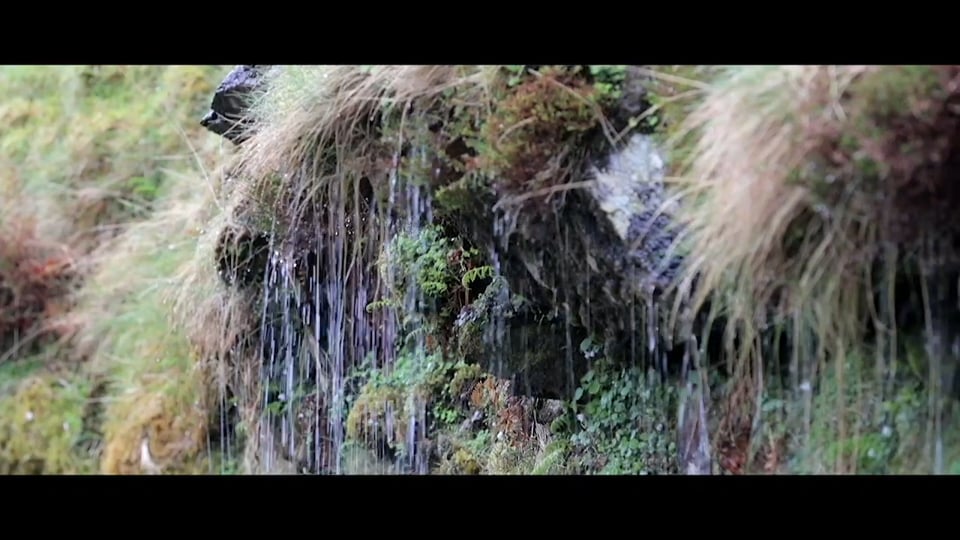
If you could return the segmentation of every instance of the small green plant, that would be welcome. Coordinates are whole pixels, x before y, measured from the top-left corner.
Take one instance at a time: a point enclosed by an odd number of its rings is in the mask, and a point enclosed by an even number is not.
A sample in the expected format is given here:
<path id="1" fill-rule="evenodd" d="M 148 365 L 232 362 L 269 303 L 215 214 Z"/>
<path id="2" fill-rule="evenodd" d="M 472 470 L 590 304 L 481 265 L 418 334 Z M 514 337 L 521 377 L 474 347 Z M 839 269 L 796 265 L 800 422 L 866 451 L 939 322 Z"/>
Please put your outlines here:
<path id="1" fill-rule="evenodd" d="M 438 399 L 443 393 L 441 389 L 453 366 L 453 362 L 445 361 L 439 352 L 431 353 L 415 348 L 403 350 L 394 364 L 383 369 L 365 371 L 366 380 L 356 397 L 349 400 L 351 406 L 347 420 L 347 433 L 350 439 L 374 446 L 381 445 L 399 456 L 407 452 L 408 419 L 415 415 L 415 407 L 428 406 L 442 425 L 456 424 L 460 419 L 456 410 Z M 386 426 L 393 426 L 391 431 L 386 430 Z"/>
<path id="2" fill-rule="evenodd" d="M 524 73 L 528 67 L 524 65 L 508 65 L 503 67 L 509 75 L 507 82 L 508 87 L 514 87 L 518 85 L 522 82 Z"/>
<path id="3" fill-rule="evenodd" d="M 468 288 L 476 281 L 484 279 L 491 279 L 495 276 L 495 271 L 493 267 L 489 265 L 485 265 L 468 269 L 462 276 L 461 283 L 464 288 Z M 471 250 L 471 252 L 467 252 L 469 256 L 477 256 L 476 250 Z"/>
<path id="4" fill-rule="evenodd" d="M 583 377 L 582 384 L 575 392 L 575 403 L 586 399 L 578 418 L 582 427 L 570 437 L 573 448 L 580 453 L 587 469 L 607 474 L 662 474 L 676 471 L 675 429 L 671 417 L 677 395 L 672 387 L 650 385 L 643 370 L 637 367 L 617 368 L 604 359 Z"/>
<path id="5" fill-rule="evenodd" d="M 453 247 L 451 240 L 443 236 L 439 228 L 432 226 L 424 229 L 415 235 L 409 234 L 399 235 L 392 244 L 392 256 L 390 262 L 399 275 L 398 284 L 402 290 L 412 285 L 419 287 L 425 295 L 440 299 L 460 281 L 450 260 Z"/>
<path id="6" fill-rule="evenodd" d="M 594 79 L 594 87 L 597 92 L 597 101 L 602 104 L 607 105 L 621 98 L 622 86 L 626 78 L 626 65 L 592 65 L 588 67 Z"/>
<path id="7" fill-rule="evenodd" d="M 595 335 L 591 334 L 580 343 L 580 351 L 588 360 L 592 360 L 602 353 L 602 344 L 600 343 Z"/>
<path id="8" fill-rule="evenodd" d="M 132 194 L 146 201 L 151 201 L 156 198 L 161 188 L 163 179 L 161 175 L 157 174 L 150 176 L 135 176 L 130 178 L 127 183 L 127 187 Z"/>
<path id="9" fill-rule="evenodd" d="M 399 235 L 389 245 L 384 270 L 393 275 L 391 295 L 373 302 L 367 306 L 368 311 L 388 307 L 403 307 L 402 297 L 414 286 L 429 300 L 434 302 L 440 319 L 444 319 L 458 314 L 461 308 L 472 301 L 470 290 L 476 290 L 478 282 L 493 278 L 495 272 L 492 266 L 484 264 L 479 249 L 465 247 L 459 238 L 450 238 L 437 226 L 429 226 L 415 234 L 407 233 Z M 402 319 L 410 314 L 400 313 Z"/>

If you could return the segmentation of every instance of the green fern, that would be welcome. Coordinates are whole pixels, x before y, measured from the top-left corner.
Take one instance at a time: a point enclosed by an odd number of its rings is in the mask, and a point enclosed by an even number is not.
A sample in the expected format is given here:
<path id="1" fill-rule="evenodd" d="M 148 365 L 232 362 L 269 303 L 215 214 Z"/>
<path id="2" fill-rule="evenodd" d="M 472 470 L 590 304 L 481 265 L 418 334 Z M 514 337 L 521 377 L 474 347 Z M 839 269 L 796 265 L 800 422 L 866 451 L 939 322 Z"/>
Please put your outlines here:
<path id="1" fill-rule="evenodd" d="M 543 456 L 539 460 L 531 472 L 532 475 L 542 475 L 553 474 L 555 466 L 562 463 L 567 450 L 567 447 L 564 441 L 559 440 L 553 442 L 548 445 Z"/>
<path id="2" fill-rule="evenodd" d="M 493 266 L 487 265 L 482 266 L 471 269 L 465 272 L 460 283 L 466 288 L 468 287 L 474 282 L 478 280 L 492 278 L 494 277 L 495 273 Z"/>

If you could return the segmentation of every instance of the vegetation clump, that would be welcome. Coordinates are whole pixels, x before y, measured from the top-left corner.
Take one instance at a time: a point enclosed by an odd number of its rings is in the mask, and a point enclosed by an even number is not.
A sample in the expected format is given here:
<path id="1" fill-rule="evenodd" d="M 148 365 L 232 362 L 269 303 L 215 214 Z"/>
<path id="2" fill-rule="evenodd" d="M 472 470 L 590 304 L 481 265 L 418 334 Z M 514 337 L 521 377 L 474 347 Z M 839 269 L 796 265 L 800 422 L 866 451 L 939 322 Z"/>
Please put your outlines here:
<path id="1" fill-rule="evenodd" d="M 575 396 L 575 403 L 583 401 L 571 411 L 576 417 L 577 429 L 569 425 L 571 449 L 586 470 L 606 474 L 669 474 L 678 472 L 676 422 L 672 413 L 677 407 L 677 395 L 672 386 L 656 384 L 656 379 L 640 368 L 619 368 L 605 361 L 595 365 L 583 378 Z M 567 417 L 568 424 L 574 422 Z"/>
<path id="2" fill-rule="evenodd" d="M 567 179 L 563 173 L 573 152 L 582 145 L 568 144 L 569 140 L 597 126 L 602 113 L 596 100 L 597 90 L 575 69 L 548 66 L 524 77 L 504 90 L 504 97 L 499 101 L 495 110 L 484 122 L 480 132 L 482 145 L 478 151 L 476 166 L 495 179 L 500 190 L 507 193 L 520 194 L 564 183 Z"/>
<path id="3" fill-rule="evenodd" d="M 45 240 L 39 234 L 35 216 L 24 216 L 7 203 L 0 216 L 0 297 L 0 363 L 11 357 L 29 356 L 38 352 L 43 346 L 69 335 L 69 327 L 65 325 L 62 317 L 70 306 L 71 283 L 75 277 L 75 256 L 67 245 Z"/>
<path id="4" fill-rule="evenodd" d="M 361 391 L 350 410 L 347 420 L 347 436 L 351 439 L 362 442 L 372 448 L 388 450 L 392 452 L 400 450 L 406 442 L 407 417 L 404 413 L 406 402 L 405 396 L 406 388 L 386 383 L 369 382 Z"/>
<path id="5" fill-rule="evenodd" d="M 8 68 L 3 72 L 0 151 L 0 470 L 7 473 L 394 472 L 464 474 L 856 473 L 957 471 L 958 418 L 949 392 L 960 393 L 960 361 L 949 346 L 960 338 L 955 302 L 960 274 L 956 220 L 960 69 L 955 66 L 491 66 L 292 66 L 265 71 L 243 124 L 250 127 L 229 160 L 199 122 L 222 68 L 83 65 L 64 69 Z M 669 147 L 666 165 L 647 143 L 636 151 L 656 163 L 656 180 L 623 155 L 633 132 Z M 684 253 L 683 263 L 649 280 L 669 248 Z M 662 164 L 675 191 L 669 220 L 659 190 Z M 703 469 L 684 457 L 693 437 L 706 454 Z M 682 224 L 680 238 L 650 233 Z"/>
<path id="6" fill-rule="evenodd" d="M 0 443 L 0 474 L 88 474 L 95 471 L 98 442 L 96 434 L 88 424 L 88 401 L 92 395 L 89 382 L 78 376 L 59 377 L 39 375 L 23 379 L 13 391 L 0 396 Z"/>
<path id="7" fill-rule="evenodd" d="M 778 333 L 787 353 L 780 356 L 794 390 L 813 387 L 828 374 L 843 385 L 854 379 L 844 359 L 852 357 L 877 358 L 875 391 L 881 396 L 870 416 L 883 417 L 881 404 L 892 395 L 893 375 L 905 354 L 904 342 L 911 335 L 940 340 L 953 331 L 942 299 L 949 295 L 942 282 L 954 282 L 959 268 L 952 243 L 957 230 L 953 214 L 942 210 L 956 200 L 953 178 L 957 117 L 950 108 L 957 95 L 957 67 L 849 66 L 721 68 L 684 124 L 695 141 L 680 191 L 686 199 L 681 214 L 690 257 L 681 289 L 694 290 L 694 309 L 706 307 L 723 320 L 726 330 L 724 357 L 729 360 L 734 380 L 745 389 L 757 387 L 762 356 L 778 357 L 766 344 Z M 756 399 L 744 401 L 736 423 L 749 428 Z M 848 433 L 851 427 L 841 414 L 837 433 Z M 933 348 L 934 364 L 946 362 L 944 353 Z M 754 389 L 730 394 L 757 396 Z M 815 414 L 807 404 L 807 419 Z"/>
<path id="8" fill-rule="evenodd" d="M 194 120 L 214 86 L 219 67 L 87 66 L 49 67 L 20 66 L 3 68 L 0 90 L 6 97 L 0 115 L 11 122 L 0 138 L 0 190 L 3 200 L 0 216 L 0 387 L 6 415 L 2 421 L 5 471 L 41 473 L 144 472 L 140 458 L 140 434 L 157 402 L 167 419 L 178 419 L 165 435 L 153 437 L 154 455 L 161 462 L 163 439 L 180 441 L 197 398 L 184 396 L 198 387 L 178 377 L 177 368 L 189 373 L 196 359 L 174 345 L 182 335 L 171 321 L 165 293 L 185 253 L 191 250 L 194 204 L 210 192 L 196 183 L 216 157 L 218 144 L 204 136 Z M 204 443 L 192 446 L 200 462 L 206 459 Z M 178 387 L 181 399 L 158 395 Z M 198 428 L 205 438 L 208 422 L 204 415 Z M 117 467 L 121 453 L 131 466 Z"/>

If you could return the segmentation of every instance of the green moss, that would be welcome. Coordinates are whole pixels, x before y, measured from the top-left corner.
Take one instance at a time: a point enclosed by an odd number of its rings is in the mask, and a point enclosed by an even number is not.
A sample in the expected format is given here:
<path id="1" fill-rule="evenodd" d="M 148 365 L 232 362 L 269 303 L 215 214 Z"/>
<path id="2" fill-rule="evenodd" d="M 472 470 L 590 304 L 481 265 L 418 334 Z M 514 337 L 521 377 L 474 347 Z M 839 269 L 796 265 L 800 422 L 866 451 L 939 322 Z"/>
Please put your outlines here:
<path id="1" fill-rule="evenodd" d="M 406 400 L 405 388 L 386 384 L 370 383 L 365 385 L 351 408 L 346 422 L 346 433 L 348 438 L 374 448 L 380 447 L 398 451 L 405 445 L 407 428 L 407 417 L 404 413 Z M 392 424 L 393 430 L 388 429 Z"/>
<path id="2" fill-rule="evenodd" d="M 941 85 L 941 71 L 935 66 L 884 66 L 866 74 L 853 83 L 849 91 L 856 100 L 863 103 L 863 107 L 877 117 L 900 114 L 921 112 L 923 102 L 945 92 Z"/>
<path id="3" fill-rule="evenodd" d="M 346 428 L 348 438 L 374 449 L 388 449 L 397 455 L 403 455 L 406 451 L 409 418 L 416 412 L 415 407 L 424 406 L 443 424 L 457 424 L 461 419 L 449 399 L 443 399 L 449 395 L 447 386 L 454 368 L 453 364 L 444 360 L 439 352 L 432 353 L 407 347 L 403 349 L 395 363 L 383 370 L 355 373 L 354 378 L 364 380 L 361 389 L 355 397 L 351 398 Z M 454 416 L 447 418 L 443 411 L 451 411 Z"/>
<path id="4" fill-rule="evenodd" d="M 593 83 L 597 93 L 596 101 L 605 106 L 612 106 L 622 97 L 622 87 L 625 81 L 627 65 L 590 65 L 589 70 L 593 78 Z"/>
<path id="5" fill-rule="evenodd" d="M 44 362 L 44 358 L 35 356 L 18 359 L 15 361 L 9 361 L 0 363 L 0 395 L 15 391 L 17 385 L 31 375 L 42 369 Z"/>
<path id="6" fill-rule="evenodd" d="M 437 436 L 448 445 L 443 451 L 442 449 L 439 461 L 435 469 L 435 473 L 447 475 L 473 475 L 482 474 L 487 468 L 488 457 L 493 443 L 493 438 L 488 430 L 484 429 L 474 434 L 467 434 L 459 431 L 449 430 L 441 430 Z"/>
<path id="7" fill-rule="evenodd" d="M 446 387 L 445 391 L 451 399 L 457 399 L 466 392 L 472 388 L 468 388 L 483 376 L 484 374 L 480 366 L 475 364 L 468 364 L 462 361 L 455 365 L 453 375 Z"/>
<path id="8" fill-rule="evenodd" d="M 49 376 L 38 376 L 24 380 L 17 391 L 0 399 L 0 449 L 0 471 L 4 474 L 79 474 L 95 472 L 96 455 L 91 450 L 96 446 L 91 439 L 93 435 L 85 429 L 84 420 L 91 388 L 83 378 L 73 376 L 64 378 Z"/>
<path id="9" fill-rule="evenodd" d="M 512 296 L 517 301 L 503 306 L 501 300 L 503 291 L 509 286 L 503 276 L 494 276 L 486 288 L 470 305 L 470 309 L 458 322 L 454 340 L 458 357 L 470 360 L 479 360 L 484 353 L 484 332 L 495 314 L 509 319 L 520 306 L 522 302 L 518 295 Z"/>
<path id="10" fill-rule="evenodd" d="M 453 221 L 468 219 L 472 222 L 481 222 L 488 217 L 487 212 L 492 191 L 490 185 L 492 180 L 481 171 L 471 171 L 448 183 L 438 187 L 434 194 L 434 202 L 438 215 Z"/>
<path id="11" fill-rule="evenodd" d="M 471 142 L 478 153 L 478 165 L 487 174 L 495 178 L 499 187 L 509 193 L 519 193 L 565 181 L 562 164 L 555 161 L 567 149 L 575 146 L 579 136 L 599 125 L 601 109 L 597 101 L 597 92 L 576 69 L 549 66 L 540 69 L 537 76 L 528 75 L 516 85 L 501 90 L 495 110 L 485 120 L 480 130 L 480 139 Z M 545 174 L 552 170 L 556 174 Z"/>
<path id="12" fill-rule="evenodd" d="M 468 475 L 476 475 L 481 471 L 481 467 L 476 458 L 465 449 L 461 448 L 454 453 L 453 460 L 457 469 Z"/>

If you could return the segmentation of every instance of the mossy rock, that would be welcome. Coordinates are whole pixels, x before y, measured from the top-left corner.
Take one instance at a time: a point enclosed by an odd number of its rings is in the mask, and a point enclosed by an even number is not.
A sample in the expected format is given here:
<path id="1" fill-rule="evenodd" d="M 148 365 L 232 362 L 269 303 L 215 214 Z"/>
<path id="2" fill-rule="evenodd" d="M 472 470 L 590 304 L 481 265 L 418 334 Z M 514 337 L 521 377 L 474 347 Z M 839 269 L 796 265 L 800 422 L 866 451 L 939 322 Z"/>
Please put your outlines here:
<path id="1" fill-rule="evenodd" d="M 349 439 L 366 444 L 367 446 L 378 450 L 383 449 L 398 450 L 406 440 L 407 428 L 405 410 L 406 394 L 403 389 L 393 386 L 368 383 L 364 387 L 350 411 L 347 420 L 346 432 Z"/>
<path id="2" fill-rule="evenodd" d="M 100 470 L 107 474 L 152 474 L 175 473 L 185 474 L 203 472 L 209 469 L 205 453 L 207 442 L 208 414 L 199 404 L 187 407 L 163 395 L 143 393 L 126 399 L 123 409 L 130 415 L 122 419 L 115 418 L 106 425 L 106 444 Z M 112 413 L 118 413 L 115 406 Z"/>
<path id="3" fill-rule="evenodd" d="M 443 461 L 437 469 L 437 474 L 452 475 L 476 475 L 481 473 L 482 467 L 476 456 L 465 448 L 458 448 L 449 459 Z"/>

